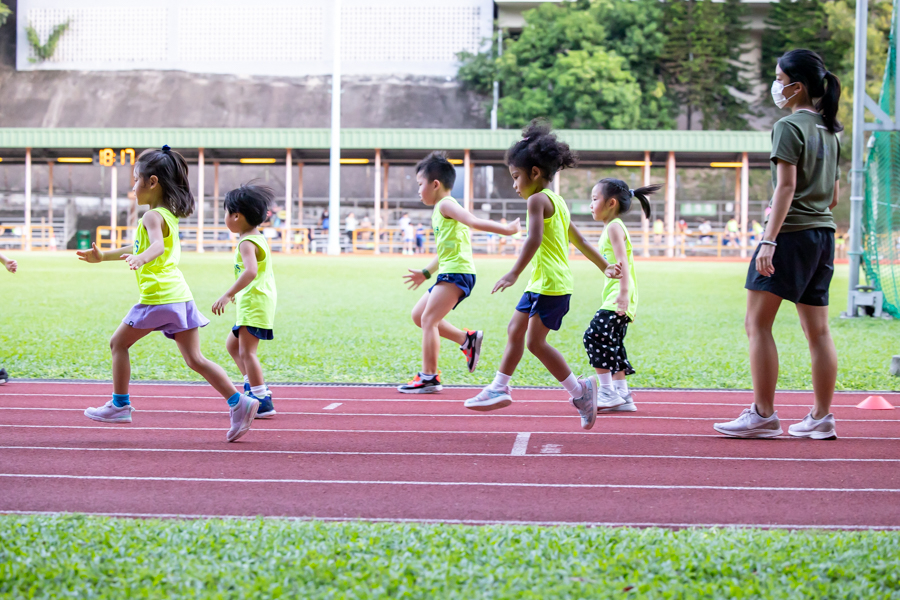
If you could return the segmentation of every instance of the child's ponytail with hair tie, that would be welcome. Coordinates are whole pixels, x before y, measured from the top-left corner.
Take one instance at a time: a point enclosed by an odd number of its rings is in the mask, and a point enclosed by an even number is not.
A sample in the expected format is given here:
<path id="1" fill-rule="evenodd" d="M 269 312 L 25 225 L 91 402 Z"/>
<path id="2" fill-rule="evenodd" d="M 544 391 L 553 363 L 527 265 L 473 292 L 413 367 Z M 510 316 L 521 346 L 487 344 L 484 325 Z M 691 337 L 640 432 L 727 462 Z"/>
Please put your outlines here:
<path id="1" fill-rule="evenodd" d="M 171 147 L 166 144 L 167 145 L 163 145 L 162 149 L 161 149 L 163 153 L 168 154 L 170 154 Z"/>

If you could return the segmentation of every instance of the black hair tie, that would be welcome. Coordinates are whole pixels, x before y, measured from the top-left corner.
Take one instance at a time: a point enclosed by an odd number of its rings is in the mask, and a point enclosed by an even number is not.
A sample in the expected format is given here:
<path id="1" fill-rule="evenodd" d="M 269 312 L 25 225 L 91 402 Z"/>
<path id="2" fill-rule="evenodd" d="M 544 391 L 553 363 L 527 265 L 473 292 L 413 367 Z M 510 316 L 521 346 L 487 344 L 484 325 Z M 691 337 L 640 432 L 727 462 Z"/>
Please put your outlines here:
<path id="1" fill-rule="evenodd" d="M 170 146 L 166 145 L 163 145 L 162 150 L 163 153 L 168 154 L 169 154 L 171 149 Z"/>

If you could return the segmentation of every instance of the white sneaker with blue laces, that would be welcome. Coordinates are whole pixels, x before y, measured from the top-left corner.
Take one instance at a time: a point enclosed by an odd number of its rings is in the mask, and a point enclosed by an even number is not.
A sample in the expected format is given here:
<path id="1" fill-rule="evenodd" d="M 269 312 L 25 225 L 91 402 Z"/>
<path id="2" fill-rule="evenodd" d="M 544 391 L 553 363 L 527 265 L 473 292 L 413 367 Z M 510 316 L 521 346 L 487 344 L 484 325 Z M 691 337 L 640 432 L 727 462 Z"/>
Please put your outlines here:
<path id="1" fill-rule="evenodd" d="M 512 401 L 509 387 L 497 389 L 489 385 L 482 390 L 478 395 L 465 401 L 464 406 L 470 409 L 480 411 L 488 411 L 503 408 L 510 405 Z"/>
<path id="2" fill-rule="evenodd" d="M 249 430 L 259 408 L 259 401 L 249 396 L 241 394 L 238 402 L 235 406 L 230 408 L 230 413 L 231 425 L 226 438 L 228 442 L 233 442 L 240 438 Z"/>
<path id="3" fill-rule="evenodd" d="M 112 423 L 132 423 L 132 418 L 133 408 L 130 404 L 120 407 L 116 407 L 112 399 L 101 407 L 93 408 L 88 408 L 84 411 L 84 415 L 93 420 L 101 422 Z"/>
<path id="4" fill-rule="evenodd" d="M 582 396 L 578 398 L 570 398 L 570 402 L 575 406 L 579 413 L 581 418 L 581 425 L 583 429 L 588 430 L 592 428 L 596 422 L 598 394 L 598 386 L 592 377 L 585 378 L 579 377 L 583 390 Z"/>

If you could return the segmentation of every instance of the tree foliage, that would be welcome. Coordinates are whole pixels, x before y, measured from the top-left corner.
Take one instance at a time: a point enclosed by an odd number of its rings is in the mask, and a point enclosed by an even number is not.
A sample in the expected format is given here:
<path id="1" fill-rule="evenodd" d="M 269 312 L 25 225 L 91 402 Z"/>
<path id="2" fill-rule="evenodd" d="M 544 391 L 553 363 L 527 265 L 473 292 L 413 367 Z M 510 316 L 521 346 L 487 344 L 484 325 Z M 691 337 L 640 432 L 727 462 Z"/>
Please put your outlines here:
<path id="1" fill-rule="evenodd" d="M 8 6 L 2 2 L 0 2 L 0 26 L 6 25 L 5 24 L 12 14 L 12 10 Z"/>
<path id="2" fill-rule="evenodd" d="M 55 52 L 56 48 L 61 37 L 69 28 L 72 21 L 68 20 L 54 27 L 54 28 L 45 44 L 41 44 L 40 38 L 37 32 L 30 23 L 26 28 L 26 36 L 37 58 L 28 59 L 32 62 L 42 62 L 52 57 Z"/>

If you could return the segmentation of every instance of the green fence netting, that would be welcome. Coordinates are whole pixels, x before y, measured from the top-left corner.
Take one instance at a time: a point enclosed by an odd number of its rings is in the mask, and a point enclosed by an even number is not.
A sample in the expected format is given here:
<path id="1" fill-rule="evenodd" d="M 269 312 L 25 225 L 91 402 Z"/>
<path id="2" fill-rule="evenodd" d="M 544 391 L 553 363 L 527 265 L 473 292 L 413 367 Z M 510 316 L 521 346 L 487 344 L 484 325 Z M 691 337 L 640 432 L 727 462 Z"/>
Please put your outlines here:
<path id="1" fill-rule="evenodd" d="M 884 311 L 896 318 L 900 318 L 900 131 L 876 131 L 870 136 L 865 167 L 865 195 L 863 219 L 863 255 L 865 270 L 869 284 L 884 294 Z M 879 106 L 886 114 L 891 115 L 895 112 L 895 86 L 897 63 L 896 43 L 899 0 L 894 0 L 890 45 Z M 894 120 L 899 119 L 900 115 L 894 115 Z"/>

